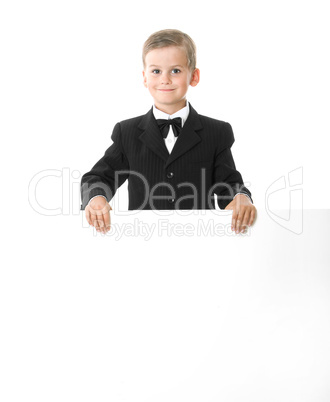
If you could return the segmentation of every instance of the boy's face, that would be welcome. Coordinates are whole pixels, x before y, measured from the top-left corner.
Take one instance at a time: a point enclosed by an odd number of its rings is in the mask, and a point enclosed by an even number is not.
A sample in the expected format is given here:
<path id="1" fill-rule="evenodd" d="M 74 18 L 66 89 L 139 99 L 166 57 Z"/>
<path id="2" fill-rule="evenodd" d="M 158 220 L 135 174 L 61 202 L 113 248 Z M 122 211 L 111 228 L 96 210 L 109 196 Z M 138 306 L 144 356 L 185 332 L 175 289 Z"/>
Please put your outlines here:
<path id="1" fill-rule="evenodd" d="M 184 107 L 186 103 L 186 95 L 189 85 L 196 86 L 199 81 L 199 71 L 197 68 L 193 73 L 188 69 L 187 58 L 184 50 L 176 46 L 171 46 L 152 50 L 145 56 L 145 68 L 143 72 L 144 82 L 145 87 L 148 88 L 150 93 L 154 99 L 155 105 L 158 109 L 164 111 L 165 113 L 172 114 Z"/>

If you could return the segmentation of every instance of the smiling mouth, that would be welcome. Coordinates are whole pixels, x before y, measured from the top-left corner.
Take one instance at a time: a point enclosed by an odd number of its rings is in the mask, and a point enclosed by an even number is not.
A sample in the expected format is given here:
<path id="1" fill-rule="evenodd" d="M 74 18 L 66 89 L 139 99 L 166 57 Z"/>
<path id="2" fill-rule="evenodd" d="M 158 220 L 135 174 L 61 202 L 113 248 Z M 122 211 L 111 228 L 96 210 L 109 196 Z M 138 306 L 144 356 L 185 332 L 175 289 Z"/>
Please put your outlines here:
<path id="1" fill-rule="evenodd" d="M 170 92 L 174 90 L 175 89 L 159 89 L 159 91 L 168 92 Z"/>

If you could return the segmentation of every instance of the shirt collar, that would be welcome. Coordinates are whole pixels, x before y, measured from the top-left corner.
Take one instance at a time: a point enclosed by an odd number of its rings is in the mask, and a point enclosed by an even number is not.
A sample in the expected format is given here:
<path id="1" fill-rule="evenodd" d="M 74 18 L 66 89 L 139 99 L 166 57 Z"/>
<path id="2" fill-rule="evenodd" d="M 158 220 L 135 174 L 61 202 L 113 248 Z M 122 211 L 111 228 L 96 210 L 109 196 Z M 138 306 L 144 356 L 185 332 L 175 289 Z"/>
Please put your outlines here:
<path id="1" fill-rule="evenodd" d="M 154 106 L 156 105 L 153 105 L 153 112 L 155 119 L 172 119 L 176 117 L 181 117 L 182 119 L 182 126 L 183 126 L 188 117 L 189 113 L 189 104 L 187 100 L 186 101 L 186 106 L 181 109 L 175 113 L 171 115 L 161 111 Z"/>

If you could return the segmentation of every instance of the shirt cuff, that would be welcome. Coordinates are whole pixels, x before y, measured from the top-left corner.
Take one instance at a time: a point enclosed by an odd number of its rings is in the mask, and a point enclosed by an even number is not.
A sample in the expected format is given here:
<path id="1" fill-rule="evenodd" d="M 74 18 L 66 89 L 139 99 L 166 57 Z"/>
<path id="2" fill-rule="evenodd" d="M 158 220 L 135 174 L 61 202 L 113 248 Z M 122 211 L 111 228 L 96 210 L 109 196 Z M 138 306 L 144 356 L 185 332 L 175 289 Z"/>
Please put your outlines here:
<path id="1" fill-rule="evenodd" d="M 248 197 L 252 204 L 253 204 L 252 200 L 249 196 L 248 194 L 244 193 L 239 193 L 235 194 L 236 195 L 232 198 L 234 199 L 238 194 L 242 194 Z"/>

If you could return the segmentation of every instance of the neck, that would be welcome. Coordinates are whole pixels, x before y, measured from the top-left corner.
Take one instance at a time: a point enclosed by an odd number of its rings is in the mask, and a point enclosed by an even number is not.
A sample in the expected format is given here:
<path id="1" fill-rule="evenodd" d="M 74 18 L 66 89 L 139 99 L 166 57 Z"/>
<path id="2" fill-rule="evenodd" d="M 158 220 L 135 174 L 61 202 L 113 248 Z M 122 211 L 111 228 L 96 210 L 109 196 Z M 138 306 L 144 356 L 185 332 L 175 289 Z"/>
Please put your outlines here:
<path id="1" fill-rule="evenodd" d="M 174 105 L 159 104 L 155 103 L 155 107 L 159 110 L 167 114 L 171 115 L 175 113 L 180 110 L 186 106 L 186 99 L 183 99 L 183 100 Z"/>

